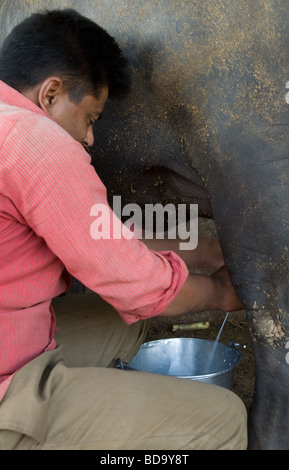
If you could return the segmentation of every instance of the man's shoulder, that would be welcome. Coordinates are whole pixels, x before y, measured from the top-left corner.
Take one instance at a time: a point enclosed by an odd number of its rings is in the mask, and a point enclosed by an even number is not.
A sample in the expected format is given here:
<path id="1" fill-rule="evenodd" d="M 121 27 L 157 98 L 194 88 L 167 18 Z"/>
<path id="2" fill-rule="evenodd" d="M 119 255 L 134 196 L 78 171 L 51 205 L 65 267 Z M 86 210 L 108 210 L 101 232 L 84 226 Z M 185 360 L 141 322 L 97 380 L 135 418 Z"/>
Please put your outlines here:
<path id="1" fill-rule="evenodd" d="M 62 134 L 62 130 L 60 126 L 54 121 L 46 115 L 41 113 L 37 113 L 31 110 L 0 102 L 0 125 L 8 121 L 12 122 L 15 128 L 18 132 L 23 131 L 26 133 L 33 133 L 39 129 L 46 128 L 47 132 L 54 132 Z"/>
<path id="2" fill-rule="evenodd" d="M 0 135 L 2 129 L 9 131 L 3 134 L 2 143 L 5 134 L 6 135 L 4 140 L 15 141 L 19 147 L 19 145 L 27 147 L 36 146 L 38 149 L 42 147 L 54 147 L 56 144 L 61 147 L 66 148 L 72 146 L 79 145 L 66 131 L 47 115 L 40 113 L 39 114 L 31 110 L 10 105 L 0 102 Z"/>

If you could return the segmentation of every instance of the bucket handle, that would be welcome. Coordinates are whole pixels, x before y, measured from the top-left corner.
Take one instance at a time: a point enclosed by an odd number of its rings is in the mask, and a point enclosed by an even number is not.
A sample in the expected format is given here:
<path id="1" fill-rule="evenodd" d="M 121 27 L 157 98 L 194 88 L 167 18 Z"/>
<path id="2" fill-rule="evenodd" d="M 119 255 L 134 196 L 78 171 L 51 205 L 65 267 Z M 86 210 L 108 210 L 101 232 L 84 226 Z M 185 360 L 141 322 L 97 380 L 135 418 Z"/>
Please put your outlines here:
<path id="1" fill-rule="evenodd" d="M 122 369 L 120 370 L 125 370 L 124 364 L 120 358 L 118 358 L 117 357 L 116 362 L 115 368 Z"/>
<path id="2" fill-rule="evenodd" d="M 233 340 L 229 340 L 229 343 L 228 343 L 230 347 L 236 348 L 240 347 L 244 349 L 248 348 L 247 347 L 246 345 L 239 343 L 238 343 Z"/>

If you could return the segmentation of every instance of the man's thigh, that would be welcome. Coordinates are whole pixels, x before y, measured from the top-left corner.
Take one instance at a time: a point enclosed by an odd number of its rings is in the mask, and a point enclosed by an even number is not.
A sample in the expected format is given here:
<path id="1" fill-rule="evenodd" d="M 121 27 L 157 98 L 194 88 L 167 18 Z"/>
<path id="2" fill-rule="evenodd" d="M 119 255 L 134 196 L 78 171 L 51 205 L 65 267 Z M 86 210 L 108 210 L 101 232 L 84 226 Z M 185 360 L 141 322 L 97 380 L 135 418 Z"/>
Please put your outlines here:
<path id="1" fill-rule="evenodd" d="M 14 429 L 14 449 L 89 449 L 112 450 L 182 450 L 205 449 L 246 449 L 246 412 L 244 406 L 237 396 L 224 388 L 193 381 L 139 372 L 126 371 L 110 368 L 93 367 L 79 368 L 69 368 L 59 361 L 47 375 L 44 383 L 43 374 L 41 387 L 36 387 L 31 376 L 31 370 L 27 367 L 25 378 L 17 382 L 17 376 L 14 385 L 14 392 L 10 394 L 10 400 L 21 400 L 23 405 L 25 399 L 23 390 L 30 395 L 23 418 L 29 421 L 29 405 L 38 420 L 38 436 L 35 431 L 21 435 L 20 429 Z M 15 417 L 19 418 L 19 410 L 13 410 Z M 36 394 L 33 402 L 31 395 Z M 16 407 L 21 408 L 18 401 Z M 24 385 L 29 381 L 28 388 Z"/>
<path id="2" fill-rule="evenodd" d="M 57 325 L 60 329 L 55 335 L 56 342 L 62 346 L 65 362 L 69 366 L 75 367 L 84 366 L 99 366 L 106 367 L 115 365 L 115 361 L 119 356 L 124 362 L 128 362 L 136 353 L 143 342 L 147 332 L 149 321 L 140 321 L 128 326 L 111 306 L 95 294 L 79 294 L 81 295 L 60 297 L 53 302 L 53 306 L 56 314 Z"/>

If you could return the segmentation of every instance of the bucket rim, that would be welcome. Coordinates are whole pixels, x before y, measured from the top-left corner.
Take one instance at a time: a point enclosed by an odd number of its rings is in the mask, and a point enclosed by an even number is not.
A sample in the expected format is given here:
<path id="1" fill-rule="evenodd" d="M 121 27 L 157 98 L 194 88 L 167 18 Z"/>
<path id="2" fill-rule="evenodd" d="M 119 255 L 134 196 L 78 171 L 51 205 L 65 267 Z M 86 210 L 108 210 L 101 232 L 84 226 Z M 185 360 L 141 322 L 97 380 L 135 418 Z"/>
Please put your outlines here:
<path id="1" fill-rule="evenodd" d="M 230 345 L 222 343 L 223 342 L 218 342 L 218 346 L 230 349 L 237 353 L 238 358 L 233 366 L 231 365 L 225 369 L 212 373 L 205 374 L 199 375 L 183 375 L 173 374 L 169 377 L 186 378 L 184 379 L 201 380 L 210 379 L 216 377 L 227 374 L 234 369 L 238 365 L 242 358 L 242 355 L 238 349 L 234 345 L 234 341 Z M 190 338 L 182 337 L 178 338 L 172 337 L 170 338 L 166 338 L 148 341 L 142 344 L 139 351 L 144 347 L 148 347 L 152 344 L 168 342 L 169 341 L 173 341 L 173 342 L 181 340 L 185 340 L 205 343 L 203 342 L 214 344 L 214 341 L 205 339 L 197 338 Z M 130 362 L 134 359 L 132 358 L 128 364 L 125 364 L 125 369 L 133 371 L 142 371 L 141 369 L 137 369 L 129 366 Z"/>

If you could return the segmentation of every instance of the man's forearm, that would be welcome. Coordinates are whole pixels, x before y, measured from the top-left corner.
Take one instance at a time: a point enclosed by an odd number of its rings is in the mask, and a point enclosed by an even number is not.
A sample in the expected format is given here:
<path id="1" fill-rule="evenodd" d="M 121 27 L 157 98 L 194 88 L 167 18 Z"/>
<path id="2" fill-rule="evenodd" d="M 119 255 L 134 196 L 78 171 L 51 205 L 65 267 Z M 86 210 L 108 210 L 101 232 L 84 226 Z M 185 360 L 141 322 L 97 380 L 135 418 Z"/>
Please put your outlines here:
<path id="1" fill-rule="evenodd" d="M 200 312 L 207 310 L 217 310 L 230 311 L 239 310 L 243 308 L 242 304 L 238 298 L 230 280 L 229 275 L 225 267 L 224 267 L 212 276 L 193 275 L 189 275 L 180 291 L 174 300 L 161 315 L 164 316 L 176 316 L 188 313 Z"/>
<path id="2" fill-rule="evenodd" d="M 214 238 L 199 238 L 198 245 L 194 250 L 179 250 L 180 239 L 148 239 L 143 238 L 142 242 L 149 248 L 156 251 L 164 251 L 168 250 L 178 254 L 191 269 L 198 268 L 205 269 L 212 273 L 224 265 L 224 261 L 222 251 L 218 240 Z"/>

